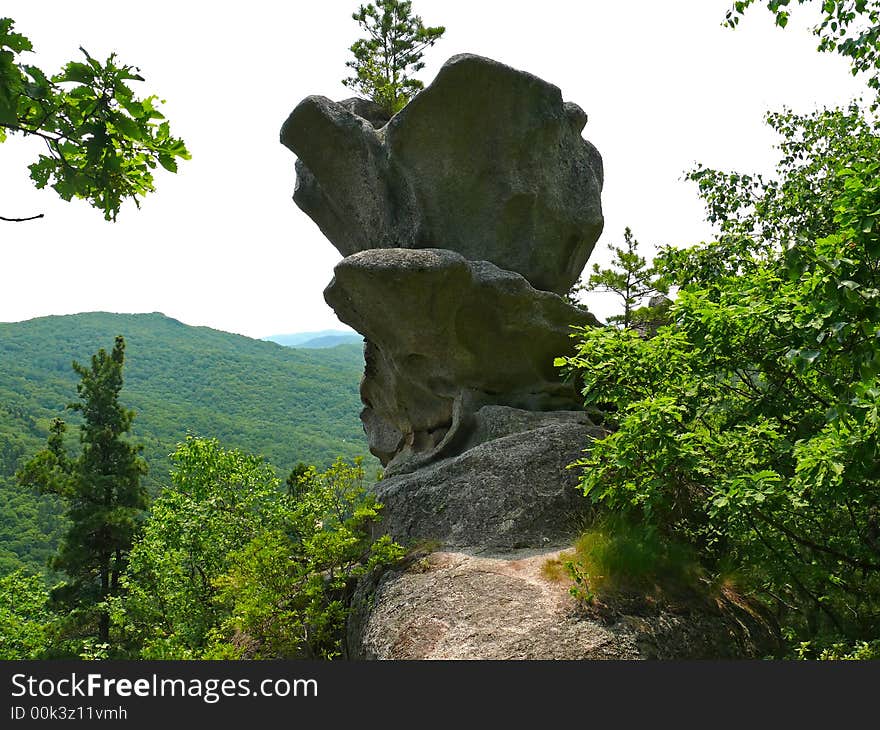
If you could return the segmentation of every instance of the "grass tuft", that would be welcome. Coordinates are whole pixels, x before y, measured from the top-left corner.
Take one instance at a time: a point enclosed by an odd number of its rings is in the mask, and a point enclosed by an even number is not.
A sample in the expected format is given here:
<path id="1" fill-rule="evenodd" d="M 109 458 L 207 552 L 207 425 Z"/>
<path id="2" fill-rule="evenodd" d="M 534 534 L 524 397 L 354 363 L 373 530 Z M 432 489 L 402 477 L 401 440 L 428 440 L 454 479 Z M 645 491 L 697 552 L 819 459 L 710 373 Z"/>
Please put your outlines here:
<path id="1" fill-rule="evenodd" d="M 558 558 L 548 560 L 542 567 L 542 575 L 553 582 L 572 581 L 571 594 L 590 605 L 597 597 L 617 594 L 642 595 L 646 597 L 678 597 L 698 591 L 701 582 L 704 586 L 700 592 L 705 593 L 705 576 L 694 551 L 687 546 L 670 541 L 651 527 L 632 523 L 614 515 L 598 518 L 578 539 L 572 551 L 561 553 Z"/>

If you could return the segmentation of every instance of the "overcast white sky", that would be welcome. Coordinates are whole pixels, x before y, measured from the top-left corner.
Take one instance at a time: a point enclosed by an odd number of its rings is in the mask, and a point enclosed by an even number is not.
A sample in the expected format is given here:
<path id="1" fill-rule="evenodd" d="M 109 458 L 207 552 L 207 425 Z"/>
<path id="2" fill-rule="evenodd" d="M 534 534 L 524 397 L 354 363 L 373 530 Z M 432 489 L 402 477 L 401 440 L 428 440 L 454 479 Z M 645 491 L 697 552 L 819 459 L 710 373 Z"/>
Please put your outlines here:
<path id="1" fill-rule="evenodd" d="M 174 132 L 185 139 L 194 158 L 176 175 L 158 171 L 156 193 L 145 200 L 139 212 L 129 203 L 113 225 L 82 201 L 64 203 L 50 190 L 34 190 L 25 167 L 39 154 L 39 143 L 13 137 L 0 147 L 0 216 L 47 214 L 44 220 L 23 224 L 0 223 L 0 322 L 85 311 L 162 312 L 185 322 L 255 336 L 341 326 L 321 296 L 340 255 L 292 201 L 294 156 L 278 143 L 278 128 L 299 99 L 316 92 L 339 100 L 352 94 L 340 84 L 358 27 L 350 17 L 359 2 L 346 0 L 229 3 L 61 1 L 3 0 L 0 15 L 13 17 L 37 49 L 32 62 L 50 72 L 77 55 L 79 44 L 101 58 L 116 50 L 122 61 L 139 66 L 147 81 L 137 85 L 141 94 L 159 93 Z M 772 165 L 774 136 L 761 123 L 764 111 L 787 105 L 800 112 L 845 102 L 865 89 L 839 57 L 816 53 L 803 8 L 785 31 L 774 28 L 770 14 L 757 6 L 734 33 L 720 26 L 731 0 L 541 0 L 415 0 L 414 7 L 428 25 L 445 24 L 448 33 L 426 56 L 427 66 L 419 77 L 429 83 L 444 60 L 459 52 L 474 52 L 529 71 L 561 87 L 564 98 L 580 104 L 590 116 L 584 135 L 598 147 L 605 164 L 605 231 L 590 262 L 606 259 L 605 245 L 618 242 L 628 224 L 649 254 L 660 243 L 688 244 L 712 237 L 693 186 L 680 178 L 696 162 L 722 168 L 763 171 Z M 613 311 L 603 300 L 590 300 L 600 318 Z"/>

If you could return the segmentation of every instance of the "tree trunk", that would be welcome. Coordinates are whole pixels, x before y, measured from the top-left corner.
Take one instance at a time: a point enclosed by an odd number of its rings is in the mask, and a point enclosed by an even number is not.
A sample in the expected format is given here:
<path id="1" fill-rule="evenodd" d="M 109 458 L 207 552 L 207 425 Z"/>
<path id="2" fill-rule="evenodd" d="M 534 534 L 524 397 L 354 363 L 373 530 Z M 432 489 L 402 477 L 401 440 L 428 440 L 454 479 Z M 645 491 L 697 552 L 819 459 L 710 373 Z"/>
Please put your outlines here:
<path id="1" fill-rule="evenodd" d="M 109 555 L 104 561 L 104 566 L 101 571 L 101 590 L 100 599 L 102 602 L 108 598 L 110 581 L 109 564 Z M 99 618 L 99 633 L 98 638 L 101 643 L 107 643 L 109 640 L 109 613 L 106 609 L 102 609 Z"/>

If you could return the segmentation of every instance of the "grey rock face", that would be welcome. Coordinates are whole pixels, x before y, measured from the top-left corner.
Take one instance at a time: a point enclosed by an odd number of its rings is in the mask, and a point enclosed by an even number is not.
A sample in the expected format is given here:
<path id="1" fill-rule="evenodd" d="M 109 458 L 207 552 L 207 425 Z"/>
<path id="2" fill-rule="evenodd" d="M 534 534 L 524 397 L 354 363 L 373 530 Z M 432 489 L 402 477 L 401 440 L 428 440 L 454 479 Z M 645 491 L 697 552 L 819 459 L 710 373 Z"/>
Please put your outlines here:
<path id="1" fill-rule="evenodd" d="M 297 147 L 300 160 L 294 197 L 296 204 L 308 212 L 328 238 L 346 255 L 364 249 L 363 241 L 383 239 L 394 214 L 390 192 L 386 186 L 376 183 L 386 177 L 386 166 L 381 142 L 372 124 L 343 106 L 321 96 L 309 96 L 296 107 L 282 127 L 282 140 L 297 139 L 309 140 L 306 147 Z"/>
<path id="2" fill-rule="evenodd" d="M 355 97 L 336 102 L 350 112 L 368 121 L 375 129 L 379 129 L 385 125 L 391 118 L 385 110 L 379 105 L 373 101 Z"/>
<path id="3" fill-rule="evenodd" d="M 476 412 L 472 439 L 488 439 L 472 446 L 459 455 L 439 460 L 408 473 L 387 477 L 372 487 L 379 501 L 385 505 L 380 531 L 407 545 L 428 541 L 450 546 L 486 546 L 497 548 L 536 547 L 562 543 L 573 538 L 581 527 L 588 503 L 577 487 L 578 473 L 565 467 L 580 457 L 591 439 L 605 434 L 582 412 L 536 414 L 498 406 L 484 408 Z"/>
<path id="4" fill-rule="evenodd" d="M 325 291 L 325 298 L 341 319 L 366 337 L 365 372 L 360 391 L 366 409 L 362 417 L 373 451 L 386 465 L 395 460 L 397 465 L 416 456 L 434 452 L 442 444 L 451 448 L 453 439 L 467 438 L 459 427 L 469 425 L 468 418 L 481 405 L 498 404 L 538 411 L 579 408 L 580 397 L 573 384 L 561 381 L 553 359 L 572 350 L 571 325 L 596 325 L 594 316 L 568 304 L 559 296 L 532 288 L 523 277 L 484 261 L 468 261 L 453 251 L 437 249 L 374 249 L 349 256 L 336 266 L 334 279 Z"/>
<path id="5" fill-rule="evenodd" d="M 595 148 L 580 136 L 587 116 L 575 103 L 563 103 L 559 88 L 534 76 L 479 56 L 466 54 L 453 57 L 443 66 L 434 81 L 388 122 L 367 102 L 350 100 L 337 104 L 323 97 L 308 97 L 294 109 L 281 131 L 281 141 L 299 157 L 295 202 L 309 215 L 344 256 L 372 248 L 447 248 L 461 253 L 467 259 L 488 261 L 521 274 L 537 288 L 564 294 L 578 278 L 603 227 L 600 199 L 603 180 L 602 160 Z"/>
<path id="6" fill-rule="evenodd" d="M 550 581 L 541 573 L 544 562 L 559 555 L 546 549 L 490 554 L 469 550 L 435 552 L 403 569 L 389 572 L 358 585 L 348 626 L 348 651 L 353 659 L 564 659 L 657 659 L 758 658 L 779 647 L 775 628 L 733 597 L 721 596 L 712 603 L 694 600 L 688 604 L 636 611 L 625 607 L 604 618 L 579 611 L 564 584 Z"/>

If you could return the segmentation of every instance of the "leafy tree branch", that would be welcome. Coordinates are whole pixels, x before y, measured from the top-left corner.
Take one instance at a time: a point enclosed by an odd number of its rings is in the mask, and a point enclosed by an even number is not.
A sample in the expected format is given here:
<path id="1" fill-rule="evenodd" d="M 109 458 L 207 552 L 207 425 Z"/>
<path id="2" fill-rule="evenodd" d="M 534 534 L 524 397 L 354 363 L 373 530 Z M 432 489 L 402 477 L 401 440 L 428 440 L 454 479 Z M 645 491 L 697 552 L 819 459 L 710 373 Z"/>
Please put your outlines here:
<path id="1" fill-rule="evenodd" d="M 153 171 L 158 165 L 172 172 L 177 172 L 177 160 L 191 158 L 184 142 L 172 135 L 169 125 L 158 108 L 159 102 L 155 95 L 138 99 L 129 83 L 144 80 L 135 67 L 119 63 L 113 53 L 102 64 L 81 47 L 84 61 L 71 61 L 58 73 L 50 76 L 36 66 L 23 62 L 22 55 L 33 51 L 31 40 L 13 30 L 14 22 L 9 18 L 0 18 L 0 144 L 11 135 L 37 137 L 45 143 L 46 151 L 28 169 L 37 188 L 52 187 L 63 200 L 81 198 L 102 211 L 106 220 L 116 220 L 124 200 L 132 200 L 139 208 L 141 197 L 155 191 Z M 19 222 L 33 218 L 2 218 Z"/>

